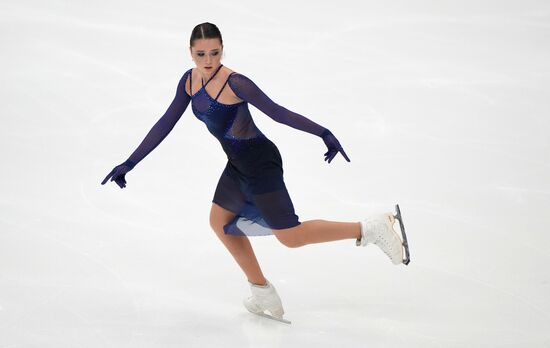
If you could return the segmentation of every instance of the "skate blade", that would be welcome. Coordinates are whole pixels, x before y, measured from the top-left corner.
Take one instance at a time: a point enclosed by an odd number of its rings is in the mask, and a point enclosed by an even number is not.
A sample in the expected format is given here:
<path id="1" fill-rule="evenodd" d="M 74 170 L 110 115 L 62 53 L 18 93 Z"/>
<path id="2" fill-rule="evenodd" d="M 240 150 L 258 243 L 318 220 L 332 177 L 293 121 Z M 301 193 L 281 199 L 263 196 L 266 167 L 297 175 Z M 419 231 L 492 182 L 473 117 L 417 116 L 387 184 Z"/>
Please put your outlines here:
<path id="1" fill-rule="evenodd" d="M 403 264 L 408 265 L 410 261 L 410 259 L 409 248 L 402 217 L 399 206 L 400 205 L 396 204 L 396 210 L 397 214 L 393 216 L 395 217 L 394 218 L 398 220 L 402 236 L 402 244 L 405 250 L 405 259 L 403 260 Z"/>
<path id="2" fill-rule="evenodd" d="M 250 312 L 256 315 L 264 317 L 270 319 L 278 321 L 289 324 L 291 324 L 291 321 L 287 320 L 283 318 L 279 318 L 265 313 L 263 312 Z"/>

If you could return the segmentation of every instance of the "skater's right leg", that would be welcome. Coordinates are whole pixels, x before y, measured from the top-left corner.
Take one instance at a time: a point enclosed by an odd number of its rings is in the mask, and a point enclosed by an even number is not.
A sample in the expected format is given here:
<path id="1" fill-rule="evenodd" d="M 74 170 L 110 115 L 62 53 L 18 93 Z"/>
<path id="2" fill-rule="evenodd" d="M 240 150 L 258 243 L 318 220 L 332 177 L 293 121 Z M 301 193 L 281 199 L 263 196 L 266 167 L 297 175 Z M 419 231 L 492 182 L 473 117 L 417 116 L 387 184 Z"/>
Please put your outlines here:
<path id="1" fill-rule="evenodd" d="M 218 237 L 226 247 L 248 278 L 248 281 L 254 284 L 263 285 L 267 284 L 267 281 L 264 276 L 259 265 L 249 240 L 247 236 L 237 236 L 229 235 L 224 233 L 223 226 L 232 220 L 235 215 L 234 213 L 225 209 L 216 203 L 212 203 L 210 214 L 210 224 L 212 228 L 216 233 Z"/>

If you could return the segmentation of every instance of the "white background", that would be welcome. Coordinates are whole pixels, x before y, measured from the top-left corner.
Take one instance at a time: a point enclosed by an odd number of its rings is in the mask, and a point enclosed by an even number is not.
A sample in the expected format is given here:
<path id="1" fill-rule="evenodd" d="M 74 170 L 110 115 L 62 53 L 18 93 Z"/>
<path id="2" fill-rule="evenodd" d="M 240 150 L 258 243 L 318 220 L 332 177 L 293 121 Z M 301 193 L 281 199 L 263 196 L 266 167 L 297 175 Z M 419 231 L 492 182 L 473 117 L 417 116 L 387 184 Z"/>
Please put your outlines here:
<path id="1" fill-rule="evenodd" d="M 547 1 L 343 1 L 332 2 L 184 1 L 7 1 L 0 3 L 1 52 L 0 203 L 0 347 L 304 347 L 544 347 L 550 346 L 550 274 L 548 262 L 550 192 L 549 105 L 550 6 Z M 127 158 L 170 104 L 182 73 L 194 66 L 188 51 L 192 27 L 206 21 L 217 24 L 224 38 L 224 65 L 251 78 L 272 100 L 332 130 L 352 160 L 349 164 L 339 154 L 330 165 L 322 160 L 326 147 L 320 138 L 277 123 L 250 105 L 256 124 L 281 150 L 287 186 L 300 220 L 358 221 L 371 214 L 390 210 L 399 202 L 408 234 L 412 261 L 408 266 L 393 266 L 377 247 L 358 248 L 350 239 L 289 249 L 272 236 L 250 238 L 265 275 L 277 288 L 291 326 L 249 314 L 240 302 L 251 293 L 245 276 L 208 224 L 208 217 L 215 186 L 227 159 L 220 145 L 188 108 L 170 135 L 127 176 L 128 186 L 122 190 L 113 182 L 99 184 L 112 168 Z"/>

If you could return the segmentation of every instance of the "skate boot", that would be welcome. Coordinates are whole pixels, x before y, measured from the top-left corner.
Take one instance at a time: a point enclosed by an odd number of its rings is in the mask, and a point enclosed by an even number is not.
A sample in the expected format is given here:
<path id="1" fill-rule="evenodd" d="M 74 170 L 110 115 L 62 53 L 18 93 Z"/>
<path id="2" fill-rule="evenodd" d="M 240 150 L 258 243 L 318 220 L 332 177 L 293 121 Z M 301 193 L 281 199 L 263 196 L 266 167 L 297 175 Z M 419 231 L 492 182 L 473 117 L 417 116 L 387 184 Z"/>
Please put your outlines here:
<path id="1" fill-rule="evenodd" d="M 258 315 L 290 324 L 291 322 L 282 318 L 284 313 L 281 300 L 274 286 L 266 278 L 267 284 L 263 286 L 254 284 L 249 281 L 250 289 L 251 287 L 252 296 L 245 298 L 243 301 L 245 308 L 252 313 Z M 271 315 L 264 313 L 267 309 Z"/>
<path id="2" fill-rule="evenodd" d="M 392 213 L 388 213 L 371 216 L 360 222 L 361 224 L 361 238 L 356 239 L 356 246 L 365 246 L 370 243 L 377 245 L 390 259 L 393 264 L 397 265 L 403 263 L 407 265 L 410 261 L 407 241 L 398 204 L 397 207 L 396 205 L 397 215 L 394 216 Z M 397 233 L 392 227 L 397 217 L 398 218 L 403 238 L 403 242 L 399 237 Z M 403 247 L 405 248 L 406 258 L 403 258 Z"/>

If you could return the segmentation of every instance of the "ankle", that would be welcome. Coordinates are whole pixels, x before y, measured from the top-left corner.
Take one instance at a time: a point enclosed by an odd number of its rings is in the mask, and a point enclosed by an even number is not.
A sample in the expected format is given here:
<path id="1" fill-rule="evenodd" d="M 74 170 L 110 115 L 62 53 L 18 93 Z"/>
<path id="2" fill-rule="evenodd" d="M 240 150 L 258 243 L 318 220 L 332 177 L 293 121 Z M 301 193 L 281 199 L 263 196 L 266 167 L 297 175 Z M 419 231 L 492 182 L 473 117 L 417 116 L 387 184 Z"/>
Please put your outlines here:
<path id="1" fill-rule="evenodd" d="M 258 286 L 262 287 L 267 286 L 267 279 L 264 278 L 262 282 L 261 280 L 259 281 L 252 281 L 248 280 L 250 284 L 257 286 Z"/>

